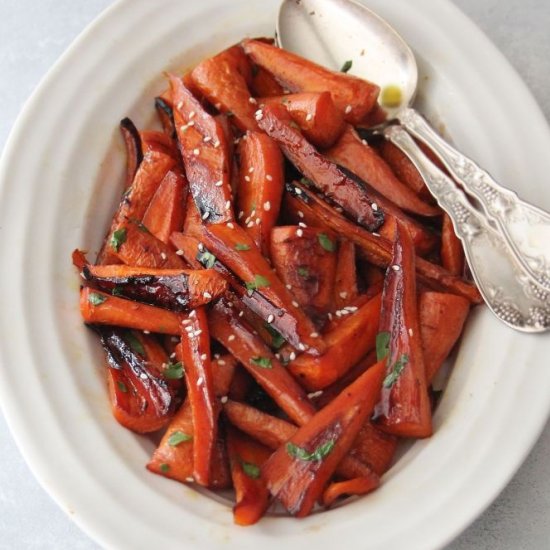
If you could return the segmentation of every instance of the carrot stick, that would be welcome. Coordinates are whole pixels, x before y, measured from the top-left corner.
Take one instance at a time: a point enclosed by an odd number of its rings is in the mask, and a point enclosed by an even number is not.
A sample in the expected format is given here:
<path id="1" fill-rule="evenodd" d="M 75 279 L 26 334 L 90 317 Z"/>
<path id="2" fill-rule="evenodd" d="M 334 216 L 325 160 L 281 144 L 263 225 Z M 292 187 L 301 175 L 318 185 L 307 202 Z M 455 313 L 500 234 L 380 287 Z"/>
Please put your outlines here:
<path id="1" fill-rule="evenodd" d="M 394 457 L 398 442 L 398 438 L 394 435 L 384 432 L 376 426 L 370 421 L 366 421 L 362 427 L 354 443 L 351 453 L 354 457 L 370 467 L 377 475 L 382 476 L 389 468 Z"/>
<path id="2" fill-rule="evenodd" d="M 172 137 L 161 131 L 153 131 L 149 130 L 140 132 L 142 146 L 142 150 L 144 155 L 150 152 L 159 152 L 170 156 L 177 161 L 179 156 L 175 142 Z"/>
<path id="3" fill-rule="evenodd" d="M 334 305 L 337 310 L 342 309 L 352 301 L 359 296 L 356 266 L 355 245 L 350 241 L 343 239 L 340 243 L 337 259 L 335 275 L 334 294 Z"/>
<path id="4" fill-rule="evenodd" d="M 165 134 L 174 140 L 176 140 L 176 131 L 173 118 L 173 110 L 171 102 L 166 101 L 163 97 L 159 96 L 155 98 L 155 108 L 163 128 Z"/>
<path id="5" fill-rule="evenodd" d="M 322 506 L 329 507 L 339 498 L 345 496 L 363 495 L 373 491 L 379 487 L 380 483 L 378 476 L 355 478 L 354 479 L 330 483 L 328 487 L 324 491 L 321 498 Z"/>
<path id="6" fill-rule="evenodd" d="M 344 115 L 347 121 L 353 124 L 359 123 L 374 106 L 378 98 L 379 88 L 374 84 L 340 72 L 334 72 L 289 52 L 268 44 L 255 40 L 244 40 L 242 43 L 245 53 L 250 56 L 255 63 L 270 72 L 282 86 L 293 92 L 319 92 L 330 91 L 334 103 Z"/>
<path id="7" fill-rule="evenodd" d="M 252 81 L 250 87 L 253 92 L 255 97 L 262 98 L 269 96 L 276 96 L 284 94 L 284 89 L 268 71 L 257 65 L 252 66 Z"/>
<path id="8" fill-rule="evenodd" d="M 454 275 L 461 276 L 464 272 L 464 262 L 465 264 L 464 251 L 460 239 L 457 237 L 451 220 L 446 213 L 443 217 L 443 221 L 441 239 L 441 249 L 440 253 L 441 257 L 441 261 L 444 268 Z"/>
<path id="9" fill-rule="evenodd" d="M 132 121 L 128 118 L 124 118 L 120 123 L 120 130 L 125 144 L 126 152 L 126 178 L 124 187 L 125 189 L 129 188 L 133 181 L 143 158 L 141 146 L 141 140 L 139 132 Z"/>

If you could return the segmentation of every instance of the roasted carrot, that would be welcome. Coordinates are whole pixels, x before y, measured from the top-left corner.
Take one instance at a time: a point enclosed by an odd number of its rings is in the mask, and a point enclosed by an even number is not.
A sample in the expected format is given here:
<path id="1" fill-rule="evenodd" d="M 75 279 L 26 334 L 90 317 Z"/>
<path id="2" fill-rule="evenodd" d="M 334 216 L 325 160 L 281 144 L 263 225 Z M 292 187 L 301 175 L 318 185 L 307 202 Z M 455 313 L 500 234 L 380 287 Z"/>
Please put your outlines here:
<path id="1" fill-rule="evenodd" d="M 168 243 L 171 233 L 177 231 L 181 231 L 183 226 L 184 212 L 184 206 L 186 202 L 187 188 L 187 183 L 184 177 L 177 171 L 170 170 L 166 175 L 160 184 L 145 213 L 142 222 L 155 237 L 165 243 Z"/>
<path id="2" fill-rule="evenodd" d="M 339 463 L 349 450 L 364 421 L 372 411 L 377 401 L 386 367 L 384 359 L 368 370 L 332 402 L 319 412 L 306 424 L 300 428 L 284 446 L 280 447 L 262 467 L 262 476 L 266 481 L 270 493 L 280 501 L 291 514 L 301 517 L 308 515 Z"/>
<path id="3" fill-rule="evenodd" d="M 234 429 L 229 429 L 227 433 L 227 446 L 233 484 L 235 491 L 235 498 L 236 502 L 233 508 L 234 522 L 239 525 L 251 525 L 255 523 L 263 516 L 269 505 L 269 493 L 264 481 L 260 477 L 260 469 L 272 452 L 267 448 Z"/>
<path id="4" fill-rule="evenodd" d="M 282 95 L 284 93 L 284 89 L 270 73 L 262 67 L 253 64 L 252 69 L 252 81 L 250 87 L 253 92 L 255 97 L 260 98 Z"/>
<path id="5" fill-rule="evenodd" d="M 421 292 L 419 299 L 419 314 L 427 384 L 430 384 L 432 380 L 458 339 L 461 333 L 470 308 L 469 302 L 463 298 L 452 294 L 432 292 Z"/>
<path id="6" fill-rule="evenodd" d="M 335 275 L 334 292 L 334 305 L 337 310 L 342 309 L 357 297 L 359 293 L 358 288 L 356 265 L 355 245 L 346 239 L 342 239 L 340 242 L 337 259 Z"/>
<path id="7" fill-rule="evenodd" d="M 149 130 L 140 132 L 143 153 L 144 155 L 150 152 L 158 152 L 166 154 L 177 160 L 179 157 L 176 144 L 172 137 L 161 131 L 153 131 Z"/>
<path id="8" fill-rule="evenodd" d="M 245 52 L 250 56 L 255 63 L 270 72 L 282 86 L 293 92 L 319 92 L 330 91 L 335 104 L 344 115 L 347 121 L 353 124 L 360 122 L 376 103 L 379 91 L 379 87 L 371 83 L 343 73 L 331 71 L 299 56 L 271 45 L 255 40 L 244 40 L 242 44 Z"/>
<path id="9" fill-rule="evenodd" d="M 371 468 L 377 475 L 382 476 L 389 468 L 394 457 L 398 442 L 398 438 L 394 435 L 386 433 L 381 430 L 370 421 L 366 421 L 363 425 L 355 441 L 350 454 Z"/>
<path id="10" fill-rule="evenodd" d="M 212 337 L 218 341 L 233 355 L 291 419 L 297 422 L 301 422 L 310 417 L 314 410 L 304 391 L 281 364 L 268 347 L 239 316 L 237 311 L 226 300 L 221 299 L 214 306 L 209 315 L 209 324 Z"/>
<path id="11" fill-rule="evenodd" d="M 336 144 L 324 153 L 331 161 L 348 169 L 370 185 L 379 193 L 405 211 L 422 216 L 437 216 L 442 213 L 439 209 L 422 201 L 409 187 L 399 181 L 383 158 L 379 156 L 377 152 L 361 139 L 352 126 L 347 125 Z"/>
<path id="12" fill-rule="evenodd" d="M 330 483 L 326 489 L 323 492 L 321 499 L 323 506 L 330 507 L 335 501 L 341 497 L 346 496 L 364 495 L 378 488 L 380 484 L 380 480 L 378 476 L 372 475 L 373 476 L 356 478 L 349 480 L 334 482 Z"/>
<path id="13" fill-rule="evenodd" d="M 380 331 L 377 337 L 377 356 L 387 358 L 387 367 L 379 404 L 376 410 L 376 422 L 384 431 L 405 437 L 428 437 L 432 434 L 431 411 L 427 388 L 421 337 L 417 306 L 415 260 L 412 240 L 406 229 L 398 224 L 396 238 L 393 247 L 391 264 L 386 273 L 380 318 Z"/>
<path id="14" fill-rule="evenodd" d="M 155 98 L 155 107 L 156 111 L 161 123 L 165 134 L 175 140 L 176 138 L 176 131 L 173 118 L 173 113 L 172 104 L 168 102 L 165 98 L 159 96 Z"/>
<path id="15" fill-rule="evenodd" d="M 372 234 L 349 221 L 329 206 L 321 199 L 309 191 L 305 186 L 298 182 L 286 186 L 287 192 L 284 199 L 286 212 L 296 221 L 303 220 L 309 225 L 330 229 L 355 243 L 365 258 L 376 266 L 386 268 L 391 262 L 391 243 L 385 238 Z M 421 282 L 434 289 L 447 291 L 464 297 L 473 303 L 481 303 L 482 299 L 476 287 L 472 284 L 458 277 L 454 276 L 442 268 L 421 258 L 416 258 L 417 274 Z"/>
<path id="16" fill-rule="evenodd" d="M 298 226 L 279 226 L 274 228 L 271 233 L 271 256 L 273 264 L 282 282 L 289 288 L 299 304 L 304 307 L 305 311 L 313 317 L 327 313 L 332 307 L 334 284 L 338 243 L 334 233 L 308 227 L 303 228 Z"/>
<path id="17" fill-rule="evenodd" d="M 240 222 L 250 234 L 265 256 L 269 256 L 269 236 L 272 228 L 276 223 L 284 190 L 284 181 L 283 158 L 279 148 L 273 140 L 263 133 L 249 131 L 239 143 L 239 152 L 240 164 L 237 200 L 238 217 Z"/>
<path id="18" fill-rule="evenodd" d="M 262 98 L 261 103 L 265 105 L 276 104 L 284 105 L 293 120 L 300 128 L 309 142 L 322 149 L 331 147 L 338 139 L 344 130 L 345 124 L 343 114 L 335 105 L 329 92 L 325 91 L 321 93 L 311 93 L 289 94 Z"/>
<path id="19" fill-rule="evenodd" d="M 371 128 L 375 126 L 379 125 L 383 123 L 387 120 L 387 114 L 378 102 L 369 112 L 357 126 L 364 128 Z"/>
<path id="20" fill-rule="evenodd" d="M 233 217 L 231 198 L 229 153 L 228 146 L 221 122 L 206 112 L 201 104 L 185 86 L 181 78 L 171 75 L 170 80 L 174 103 L 174 119 L 179 143 L 191 194 L 205 223 L 218 223 L 231 221 Z"/>
<path id="21" fill-rule="evenodd" d="M 129 188 L 133 181 L 143 157 L 139 132 L 132 121 L 128 118 L 124 118 L 120 123 L 120 131 L 125 144 L 126 152 L 126 176 L 124 188 Z"/>
<path id="22" fill-rule="evenodd" d="M 310 391 L 316 391 L 327 387 L 350 369 L 365 355 L 374 347 L 378 325 L 381 299 L 379 294 L 360 308 L 344 309 L 339 312 L 345 319 L 331 332 L 324 334 L 327 350 L 321 357 L 314 357 L 307 355 L 301 355 L 290 362 L 289 368 L 293 375 Z"/>
<path id="23" fill-rule="evenodd" d="M 456 234 L 451 219 L 446 213 L 443 217 L 442 231 L 441 236 L 441 248 L 440 253 L 442 266 L 454 275 L 461 276 L 464 272 L 464 263 L 465 265 L 464 250 L 461 242 Z"/>
<path id="24" fill-rule="evenodd" d="M 156 307 L 127 300 L 88 288 L 82 288 L 80 296 L 80 309 L 84 322 L 91 325 L 110 325 L 165 334 L 180 335 L 180 322 L 178 314 Z"/>

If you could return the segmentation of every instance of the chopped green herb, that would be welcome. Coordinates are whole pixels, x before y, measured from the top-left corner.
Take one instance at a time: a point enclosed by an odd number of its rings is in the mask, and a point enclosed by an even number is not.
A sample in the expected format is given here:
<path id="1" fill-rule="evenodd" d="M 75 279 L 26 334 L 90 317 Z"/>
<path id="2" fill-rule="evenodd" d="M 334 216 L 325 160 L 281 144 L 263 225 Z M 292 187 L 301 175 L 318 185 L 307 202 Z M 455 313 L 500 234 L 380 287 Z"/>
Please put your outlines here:
<path id="1" fill-rule="evenodd" d="M 353 62 L 352 60 L 348 60 L 342 65 L 341 70 L 342 73 L 346 73 L 352 68 Z"/>
<path id="2" fill-rule="evenodd" d="M 182 443 L 185 442 L 193 440 L 193 436 L 180 431 L 174 431 L 170 436 L 168 440 L 168 444 L 173 447 L 177 446 Z"/>
<path id="3" fill-rule="evenodd" d="M 126 228 L 115 230 L 111 236 L 110 245 L 114 250 L 118 252 L 122 244 L 126 241 L 127 235 Z"/>
<path id="4" fill-rule="evenodd" d="M 89 294 L 88 300 L 93 306 L 97 306 L 103 304 L 107 299 L 107 297 L 103 295 L 98 293 L 93 292 Z"/>
<path id="5" fill-rule="evenodd" d="M 181 362 L 175 363 L 168 363 L 165 368 L 164 373 L 164 377 L 168 379 L 179 379 L 183 378 L 183 372 L 184 374 L 183 366 Z"/>
<path id="6" fill-rule="evenodd" d="M 254 281 L 245 283 L 247 290 L 251 291 L 259 289 L 259 288 L 268 287 L 270 286 L 270 281 L 266 278 L 261 275 L 257 274 L 256 274 L 254 278 Z"/>
<path id="7" fill-rule="evenodd" d="M 217 259 L 216 256 L 209 252 L 205 250 L 206 251 L 200 252 L 198 253 L 196 258 L 204 267 L 209 269 L 213 267 Z"/>
<path id="8" fill-rule="evenodd" d="M 290 442 L 286 444 L 286 449 L 289 455 L 294 458 L 305 461 L 321 461 L 331 452 L 335 444 L 335 440 L 329 440 L 316 448 L 313 452 L 309 452 L 305 449 Z"/>
<path id="9" fill-rule="evenodd" d="M 124 335 L 124 339 L 128 345 L 129 345 L 133 352 L 143 356 L 145 356 L 145 350 L 140 340 L 136 337 L 134 333 L 130 331 L 126 331 Z"/>
<path id="10" fill-rule="evenodd" d="M 117 381 L 117 385 L 121 392 L 126 393 L 128 392 L 128 389 L 125 383 L 121 381 Z"/>
<path id="11" fill-rule="evenodd" d="M 123 296 L 123 291 L 122 287 L 116 286 L 112 288 L 111 294 L 114 296 Z"/>
<path id="12" fill-rule="evenodd" d="M 271 336 L 272 338 L 271 344 L 273 348 L 278 349 L 280 349 L 285 342 L 285 340 L 277 330 L 272 327 L 269 323 L 265 323 L 264 326 Z"/>
<path id="13" fill-rule="evenodd" d="M 389 352 L 390 332 L 385 331 L 377 334 L 376 339 L 376 351 L 377 361 L 381 361 L 383 359 L 387 356 Z"/>
<path id="14" fill-rule="evenodd" d="M 309 179 L 310 178 L 302 177 L 300 181 L 301 184 L 307 187 L 311 187 L 313 184 L 313 182 Z"/>
<path id="15" fill-rule="evenodd" d="M 305 278 L 309 277 L 309 269 L 306 267 L 300 266 L 302 267 L 298 267 L 297 271 L 300 276 Z"/>
<path id="16" fill-rule="evenodd" d="M 165 473 L 169 471 L 170 470 L 170 466 L 168 464 L 164 463 L 161 463 L 159 467 L 161 471 L 161 472 Z"/>
<path id="17" fill-rule="evenodd" d="M 251 363 L 265 369 L 273 369 L 271 359 L 267 357 L 258 356 L 256 357 L 252 357 L 250 360 Z"/>
<path id="18" fill-rule="evenodd" d="M 260 469 L 257 465 L 245 461 L 241 461 L 241 466 L 244 473 L 249 477 L 253 479 L 258 479 L 260 476 Z"/>
<path id="19" fill-rule="evenodd" d="M 150 234 L 150 232 L 148 228 L 140 221 L 136 220 L 135 222 L 139 230 L 145 233 Z"/>
<path id="20" fill-rule="evenodd" d="M 242 243 L 236 243 L 234 248 L 238 251 L 246 251 L 250 250 L 250 246 L 246 244 Z"/>
<path id="21" fill-rule="evenodd" d="M 398 379 L 400 375 L 409 361 L 409 356 L 403 353 L 397 360 L 393 366 L 392 370 L 386 377 L 383 382 L 383 387 L 388 389 L 392 387 Z"/>
<path id="22" fill-rule="evenodd" d="M 321 232 L 318 236 L 318 238 L 319 242 L 323 249 L 327 250 L 329 252 L 334 252 L 336 248 L 336 246 L 334 242 L 325 234 Z"/>

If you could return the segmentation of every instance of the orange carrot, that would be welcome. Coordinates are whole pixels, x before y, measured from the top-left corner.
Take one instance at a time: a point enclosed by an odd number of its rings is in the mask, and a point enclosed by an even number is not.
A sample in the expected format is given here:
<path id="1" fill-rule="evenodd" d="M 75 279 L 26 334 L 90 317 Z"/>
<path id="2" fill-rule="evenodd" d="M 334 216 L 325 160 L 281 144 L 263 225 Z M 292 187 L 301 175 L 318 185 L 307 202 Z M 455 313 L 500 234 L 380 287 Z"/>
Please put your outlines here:
<path id="1" fill-rule="evenodd" d="M 340 243 L 337 259 L 335 275 L 334 296 L 334 305 L 337 310 L 342 309 L 357 297 L 359 293 L 358 288 L 356 265 L 355 246 L 350 240 L 342 239 Z"/>
<path id="2" fill-rule="evenodd" d="M 323 506 L 329 507 L 339 498 L 343 496 L 362 495 L 369 493 L 378 488 L 380 484 L 378 476 L 374 475 L 370 477 L 366 477 L 356 478 L 349 480 L 334 482 L 330 483 L 328 487 L 324 491 L 321 498 Z"/>
<path id="3" fill-rule="evenodd" d="M 464 264 L 465 262 L 463 246 L 459 238 L 457 237 L 451 220 L 446 213 L 443 217 L 443 221 L 441 239 L 441 258 L 442 266 L 454 275 L 461 276 L 464 272 Z"/>
<path id="4" fill-rule="evenodd" d="M 268 71 L 258 65 L 254 65 L 252 69 L 252 82 L 250 86 L 255 96 L 255 97 L 262 98 L 269 96 L 274 96 L 283 95 L 284 89 Z"/>
<path id="5" fill-rule="evenodd" d="M 125 189 L 129 188 L 133 181 L 143 158 L 141 143 L 141 139 L 138 131 L 133 122 L 128 118 L 124 118 L 120 123 L 121 134 L 125 144 L 126 152 L 126 172 Z"/>

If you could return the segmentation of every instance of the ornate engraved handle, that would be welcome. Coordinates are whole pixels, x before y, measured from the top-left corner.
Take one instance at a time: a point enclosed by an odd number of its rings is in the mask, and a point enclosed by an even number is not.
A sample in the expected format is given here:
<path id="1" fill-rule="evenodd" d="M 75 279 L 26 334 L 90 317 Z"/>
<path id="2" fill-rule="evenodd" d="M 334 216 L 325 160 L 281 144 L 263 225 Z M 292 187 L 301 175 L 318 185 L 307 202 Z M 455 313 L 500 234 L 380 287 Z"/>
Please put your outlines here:
<path id="1" fill-rule="evenodd" d="M 550 214 L 520 199 L 516 193 L 499 185 L 492 177 L 472 160 L 456 150 L 440 137 L 427 122 L 413 109 L 404 109 L 397 117 L 404 127 L 413 135 L 430 147 L 442 161 L 455 180 L 463 186 L 464 190 L 479 201 L 488 217 L 500 231 L 509 249 L 517 256 L 517 260 L 537 285 L 546 291 L 550 291 Z"/>
<path id="2" fill-rule="evenodd" d="M 538 332 L 550 328 L 550 294 L 534 284 L 510 251 L 504 239 L 487 221 L 484 215 L 472 206 L 461 189 L 429 160 L 407 132 L 401 126 L 389 126 L 384 131 L 384 136 L 395 144 L 409 157 L 423 177 L 429 190 L 435 197 L 439 205 L 449 214 L 457 234 L 463 243 L 466 257 L 475 281 L 482 295 L 492 312 L 504 322 L 513 328 L 527 332 Z"/>

